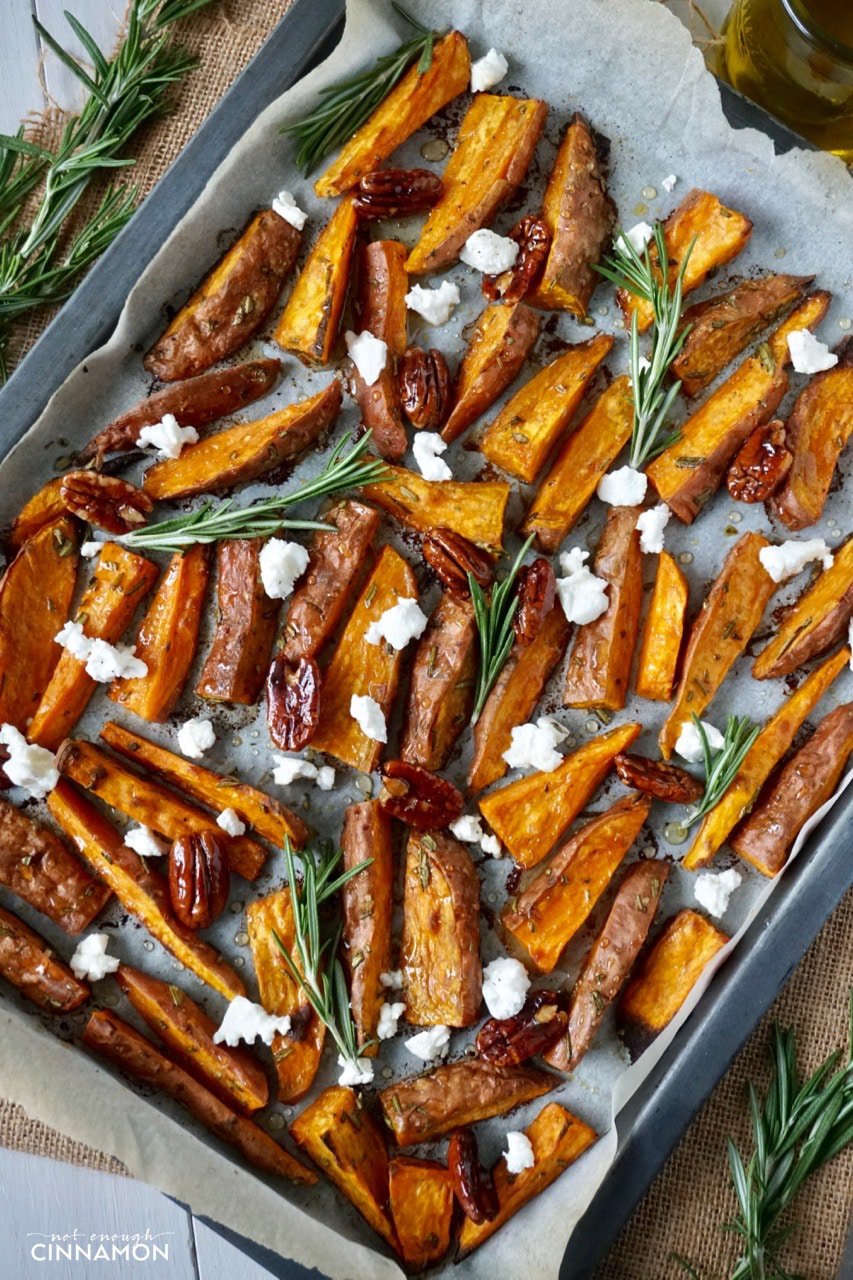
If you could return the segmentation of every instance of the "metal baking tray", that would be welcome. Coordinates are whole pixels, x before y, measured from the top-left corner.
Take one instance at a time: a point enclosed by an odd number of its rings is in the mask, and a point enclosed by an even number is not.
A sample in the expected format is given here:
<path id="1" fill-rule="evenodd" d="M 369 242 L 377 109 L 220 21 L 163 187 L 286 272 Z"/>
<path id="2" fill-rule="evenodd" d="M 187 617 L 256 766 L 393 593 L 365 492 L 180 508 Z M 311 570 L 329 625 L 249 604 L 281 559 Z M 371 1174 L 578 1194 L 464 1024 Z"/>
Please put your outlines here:
<path id="1" fill-rule="evenodd" d="M 677 1038 L 620 1118 L 621 1148 L 611 1171 L 575 1231 L 561 1269 L 561 1280 L 580 1280 L 591 1275 L 692 1120 L 853 881 L 852 788 L 821 824 L 739 945 L 736 962 L 721 967 L 691 1017 L 688 1032 Z M 230 149 L 265 108 L 333 49 L 343 29 L 344 0 L 296 0 L 275 30 L 156 187 L 0 391 L 0 459 L 19 441 L 72 370 L 111 335 L 127 296 L 143 268 L 191 206 Z M 732 124 L 757 128 L 770 135 L 779 150 L 805 143 L 757 107 L 721 83 L 723 107 Z M 320 1275 L 285 1259 L 212 1221 L 210 1226 L 283 1280 L 299 1280 Z"/>

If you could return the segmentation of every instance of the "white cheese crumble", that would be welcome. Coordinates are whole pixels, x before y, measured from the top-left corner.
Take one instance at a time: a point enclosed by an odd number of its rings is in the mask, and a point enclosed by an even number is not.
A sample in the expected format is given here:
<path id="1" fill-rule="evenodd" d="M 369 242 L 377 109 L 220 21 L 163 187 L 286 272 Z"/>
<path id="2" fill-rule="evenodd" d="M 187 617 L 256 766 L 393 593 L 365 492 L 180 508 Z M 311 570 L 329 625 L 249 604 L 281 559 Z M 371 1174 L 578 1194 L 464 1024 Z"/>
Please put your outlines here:
<path id="1" fill-rule="evenodd" d="M 577 548 L 573 548 L 560 555 L 560 567 L 564 576 L 557 579 L 556 586 L 558 596 L 568 621 L 581 625 L 594 621 L 608 609 L 607 583 L 594 575 L 586 562 L 590 553 Z"/>
<path id="2" fill-rule="evenodd" d="M 93 933 L 80 940 L 69 962 L 74 975 L 80 980 L 99 981 L 119 968 L 120 962 L 118 958 L 107 955 L 107 948 L 110 938 L 106 933 Z"/>
<path id="3" fill-rule="evenodd" d="M 597 495 L 600 500 L 612 506 L 634 506 L 639 504 L 645 496 L 648 482 L 645 474 L 628 465 L 603 475 L 597 486 Z"/>
<path id="4" fill-rule="evenodd" d="M 524 1005 L 530 985 L 530 978 L 524 965 L 516 959 L 505 957 L 492 961 L 484 967 L 482 992 L 484 1001 L 491 1016 L 500 1020 L 514 1017 Z"/>
<path id="5" fill-rule="evenodd" d="M 377 338 L 367 330 L 357 334 L 349 329 L 344 335 L 348 353 L 364 383 L 368 387 L 374 385 L 386 367 L 388 350 L 386 342 Z"/>
<path id="6" fill-rule="evenodd" d="M 7 748 L 8 756 L 2 767 L 11 784 L 22 788 L 32 797 L 39 800 L 43 799 L 52 791 L 59 781 L 59 773 L 55 766 L 55 755 L 45 748 L 29 743 L 15 726 L 7 723 L 0 726 L 0 743 Z"/>
<path id="7" fill-rule="evenodd" d="M 272 211 L 282 218 L 297 230 L 303 229 L 308 216 L 297 204 L 293 195 L 289 191 L 281 190 L 271 203 Z"/>
<path id="8" fill-rule="evenodd" d="M 823 538 L 814 538 L 801 541 L 787 540 L 778 546 L 770 545 L 759 550 L 759 559 L 762 565 L 774 582 L 779 583 L 800 573 L 808 563 L 819 559 L 826 570 L 832 566 L 834 558 Z"/>
<path id="9" fill-rule="evenodd" d="M 149 828 L 143 825 L 138 825 L 128 829 L 125 833 L 123 843 L 142 857 L 163 857 L 170 851 L 168 845 L 157 837 Z"/>
<path id="10" fill-rule="evenodd" d="M 665 503 L 661 503 L 656 506 L 643 511 L 637 519 L 637 528 L 640 533 L 640 551 L 648 554 L 661 553 L 664 548 L 664 531 L 671 517 L 671 510 Z"/>
<path id="11" fill-rule="evenodd" d="M 814 374 L 830 369 L 838 363 L 838 356 L 830 351 L 827 345 L 819 340 L 806 328 L 790 332 L 787 340 L 793 368 L 797 373 Z"/>
<path id="12" fill-rule="evenodd" d="M 85 541 L 80 548 L 80 555 L 85 558 L 93 558 L 99 554 L 104 544 L 103 542 L 97 541 Z"/>
<path id="13" fill-rule="evenodd" d="M 392 990 L 400 990 L 403 986 L 403 975 L 402 970 L 393 970 L 380 973 L 379 978 L 381 984 L 384 988 Z"/>
<path id="14" fill-rule="evenodd" d="M 445 452 L 448 446 L 439 434 L 426 431 L 417 431 L 414 436 L 412 444 L 412 451 L 418 469 L 425 479 L 436 482 L 453 479 L 453 472 L 446 462 L 439 456 Z"/>
<path id="15" fill-rule="evenodd" d="M 440 326 L 446 323 L 461 300 L 458 286 L 448 281 L 442 281 L 437 288 L 423 286 L 416 284 L 405 296 L 404 300 L 408 309 L 418 313 L 429 325 Z"/>
<path id="16" fill-rule="evenodd" d="M 360 1057 L 354 1060 L 346 1059 L 338 1054 L 338 1064 L 341 1068 L 338 1082 L 342 1086 L 355 1086 L 371 1083 L 374 1077 L 374 1070 L 370 1059 Z"/>
<path id="17" fill-rule="evenodd" d="M 511 768 L 534 769 L 547 773 L 554 771 L 562 762 L 563 757 L 556 749 L 557 744 L 565 738 L 565 733 L 559 725 L 547 716 L 537 718 L 537 722 L 530 722 L 513 727 L 511 731 L 511 745 L 501 756 Z"/>
<path id="18" fill-rule="evenodd" d="M 273 782 L 277 785 L 286 786 L 300 779 L 314 781 L 320 790 L 329 791 L 333 789 L 335 784 L 335 771 L 333 767 L 325 765 L 319 767 L 302 757 L 280 753 L 273 753 L 274 766 L 273 771 Z"/>
<path id="19" fill-rule="evenodd" d="M 82 622 L 68 620 L 55 637 L 55 641 L 73 657 L 84 663 L 86 672 L 94 681 L 108 683 L 117 678 L 137 678 L 148 674 L 147 664 L 135 656 L 135 646 L 113 645 L 102 639 L 91 639 L 85 636 Z"/>
<path id="20" fill-rule="evenodd" d="M 625 252 L 625 240 L 641 255 L 654 235 L 654 228 L 644 220 L 617 238 L 617 246 Z"/>
<path id="21" fill-rule="evenodd" d="M 193 717 L 184 722 L 178 730 L 178 748 L 184 756 L 194 759 L 201 759 L 205 751 L 211 748 L 216 740 L 215 732 L 211 721 L 202 717 Z"/>
<path id="22" fill-rule="evenodd" d="M 273 599 L 284 599 L 291 595 L 296 581 L 306 570 L 309 560 L 308 549 L 297 543 L 272 536 L 260 550 L 259 565 L 262 584 L 266 595 Z"/>
<path id="23" fill-rule="evenodd" d="M 448 1051 L 450 1035 L 449 1027 L 442 1025 L 438 1025 L 429 1028 L 405 1041 L 406 1048 L 415 1056 L 424 1061 L 428 1061 L 445 1057 Z"/>
<path id="24" fill-rule="evenodd" d="M 428 620 L 415 599 L 405 597 L 383 612 L 379 618 L 370 624 L 365 634 L 365 642 L 371 645 L 377 645 L 384 639 L 398 652 L 405 648 L 411 640 L 419 638 L 425 630 Z"/>
<path id="25" fill-rule="evenodd" d="M 356 722 L 364 735 L 374 741 L 387 744 L 387 729 L 385 716 L 377 701 L 369 695 L 352 695 L 350 703 L 350 715 Z"/>
<path id="26" fill-rule="evenodd" d="M 484 56 L 472 63 L 470 86 L 473 93 L 487 90 L 497 85 L 506 76 L 508 69 L 508 63 L 506 58 L 494 48 L 490 48 Z"/>
<path id="27" fill-rule="evenodd" d="M 731 896 L 742 883 L 742 876 L 735 868 L 718 873 L 704 873 L 698 876 L 694 885 L 695 900 L 707 910 L 710 915 L 716 918 L 721 918 L 727 910 Z"/>
<path id="28" fill-rule="evenodd" d="M 702 762 L 704 758 L 702 743 L 697 727 L 691 719 L 682 722 L 678 737 L 674 746 L 674 750 L 681 758 L 690 763 Z M 700 722 L 705 732 L 712 753 L 718 752 L 724 746 L 724 735 L 714 726 L 705 720 Z"/>
<path id="29" fill-rule="evenodd" d="M 268 1013 L 263 1007 L 244 996 L 236 996 L 230 1002 L 220 1025 L 213 1035 L 214 1044 L 224 1043 L 234 1048 L 242 1041 L 251 1045 L 258 1037 L 266 1045 L 271 1045 L 275 1033 L 287 1035 L 291 1028 L 291 1018 L 287 1016 L 275 1016 Z"/>
<path id="30" fill-rule="evenodd" d="M 163 459 L 177 459 L 185 445 L 197 442 L 199 438 L 198 433 L 194 427 L 180 427 L 174 414 L 166 413 L 159 422 L 143 426 L 136 441 L 137 447 L 151 446 L 157 449 L 159 456 Z"/>
<path id="31" fill-rule="evenodd" d="M 484 831 L 481 818 L 477 815 L 463 815 L 451 824 L 449 829 L 455 838 L 464 843 L 479 844 L 482 850 L 488 855 L 499 859 L 502 855 L 502 847 L 499 838 L 493 834 Z"/>
<path id="32" fill-rule="evenodd" d="M 462 262 L 488 275 L 495 275 L 507 270 L 515 264 L 519 251 L 519 245 L 512 239 L 498 234 L 488 229 L 481 229 L 472 233 L 468 238 L 460 253 L 460 258 Z"/>
<path id="33" fill-rule="evenodd" d="M 393 1038 L 398 1033 L 398 1023 L 406 1008 L 405 1002 L 384 1002 L 380 1007 L 377 1028 L 377 1036 L 380 1041 Z"/>
<path id="34" fill-rule="evenodd" d="M 535 1158 L 532 1146 L 527 1135 L 520 1131 L 508 1131 L 506 1135 L 507 1149 L 504 1156 L 507 1172 L 514 1175 L 518 1174 L 535 1165 Z"/>
<path id="35" fill-rule="evenodd" d="M 246 830 L 246 825 L 232 807 L 228 807 L 219 814 L 216 820 L 217 826 L 221 828 L 225 833 L 233 837 L 238 837 L 243 835 Z"/>
<path id="36" fill-rule="evenodd" d="M 674 188 L 678 180 L 676 174 L 670 174 L 660 182 L 661 188 L 667 192 L 671 192 Z"/>
<path id="37" fill-rule="evenodd" d="M 496 835 L 492 834 L 484 835 L 480 843 L 482 850 L 488 855 L 498 860 L 502 857 L 503 852 L 500 840 Z"/>

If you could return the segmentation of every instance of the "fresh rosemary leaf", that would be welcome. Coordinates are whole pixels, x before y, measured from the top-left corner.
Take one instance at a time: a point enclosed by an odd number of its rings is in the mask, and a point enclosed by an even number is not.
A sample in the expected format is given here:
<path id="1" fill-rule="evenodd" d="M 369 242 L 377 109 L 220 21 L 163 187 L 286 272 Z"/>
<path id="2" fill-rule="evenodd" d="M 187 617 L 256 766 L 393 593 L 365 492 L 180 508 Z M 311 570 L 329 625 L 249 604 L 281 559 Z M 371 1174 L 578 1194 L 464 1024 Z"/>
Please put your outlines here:
<path id="1" fill-rule="evenodd" d="M 684 826 L 690 827 L 717 805 L 733 782 L 746 755 L 757 738 L 761 728 L 746 717 L 728 716 L 723 745 L 716 753 L 711 749 L 706 731 L 695 712 L 692 717 L 702 744 L 706 780 L 704 793 L 697 806 L 691 809 L 684 820 Z"/>
<path id="2" fill-rule="evenodd" d="M 492 589 L 491 598 L 487 601 L 482 589 L 470 572 L 468 578 L 479 641 L 480 653 L 472 724 L 476 724 L 487 699 L 503 668 L 513 643 L 513 620 L 519 603 L 512 590 L 526 554 L 534 540 L 532 534 L 522 546 L 506 577 Z"/>

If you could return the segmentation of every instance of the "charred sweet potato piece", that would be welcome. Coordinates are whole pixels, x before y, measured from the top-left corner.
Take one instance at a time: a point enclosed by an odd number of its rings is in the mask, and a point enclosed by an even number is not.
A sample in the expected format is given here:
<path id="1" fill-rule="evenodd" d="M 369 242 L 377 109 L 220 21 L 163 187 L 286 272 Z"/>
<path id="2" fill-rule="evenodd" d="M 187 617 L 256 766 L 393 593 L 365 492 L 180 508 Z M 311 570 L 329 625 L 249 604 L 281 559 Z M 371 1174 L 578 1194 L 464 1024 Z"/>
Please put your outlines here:
<path id="1" fill-rule="evenodd" d="M 110 890 L 90 875 L 88 869 L 51 829 L 35 821 L 11 803 L 0 797 L 0 884 L 71 934 L 79 933 L 90 925 L 110 898 Z"/>
<path id="2" fill-rule="evenodd" d="M 551 972 L 569 942 L 583 925 L 637 837 L 649 813 L 652 800 L 635 792 L 590 820 L 554 855 L 518 897 L 509 903 L 502 914 L 502 925 L 527 951 L 534 964 L 543 972 Z"/>
<path id="3" fill-rule="evenodd" d="M 373 442 L 384 459 L 398 462 L 405 453 L 408 442 L 402 415 L 396 370 L 398 361 L 407 348 L 407 310 L 405 298 L 408 288 L 408 278 L 405 265 L 407 250 L 402 243 L 392 240 L 381 240 L 362 245 L 357 256 L 358 299 L 358 330 L 369 332 L 386 343 L 388 351 L 385 368 L 373 384 L 367 387 L 356 367 L 353 371 L 354 394 L 366 428 L 372 431 Z"/>
<path id="4" fill-rule="evenodd" d="M 492 1172 L 499 1205 L 498 1215 L 492 1220 L 476 1224 L 466 1217 L 463 1221 L 458 1236 L 457 1262 L 465 1258 L 488 1239 L 521 1208 L 552 1183 L 597 1140 L 597 1132 L 557 1103 L 548 1103 L 524 1132 L 531 1144 L 534 1156 L 534 1165 L 518 1174 L 508 1174 L 505 1157 L 501 1157 Z"/>
<path id="5" fill-rule="evenodd" d="M 57 758 L 57 767 L 61 773 L 134 821 L 149 828 L 170 842 L 191 834 L 207 833 L 221 838 L 221 831 L 214 819 L 158 783 L 127 768 L 123 763 L 93 744 L 80 740 L 67 740 L 60 749 Z M 229 867 L 248 879 L 255 879 L 262 869 L 266 855 L 262 845 L 247 835 L 228 838 Z"/>
<path id="6" fill-rule="evenodd" d="M 75 977 L 74 973 L 43 939 L 10 911 L 0 907 L 0 976 L 20 991 L 23 996 L 48 1013 L 70 1013 L 86 1003 L 91 994 L 88 985 Z"/>
<path id="7" fill-rule="evenodd" d="M 594 791 L 613 766 L 615 756 L 629 748 L 639 735 L 642 726 L 635 722 L 630 722 L 595 738 L 564 758 L 563 763 L 551 773 L 538 772 L 519 779 L 489 794 L 479 801 L 479 807 L 488 824 L 499 837 L 517 863 L 529 868 L 540 862 L 584 808 Z"/>
<path id="8" fill-rule="evenodd" d="M 158 569 L 154 563 L 113 542 L 104 543 L 96 563 L 93 576 L 82 597 L 77 612 L 77 620 L 82 623 L 87 637 L 102 639 L 114 645 L 124 634 L 137 608 L 157 577 Z M 84 662 L 64 649 L 27 732 L 28 740 L 55 751 L 76 725 L 97 685 L 86 671 Z"/>
<path id="9" fill-rule="evenodd" d="M 41 530 L 44 526 L 53 522 L 63 516 L 72 520 L 61 492 L 64 478 L 61 476 L 47 482 L 34 496 L 27 501 L 10 526 L 7 537 L 8 548 L 13 552 L 19 551 L 25 542 Z"/>
<path id="10" fill-rule="evenodd" d="M 180 923 L 173 915 L 166 881 L 123 841 L 120 835 L 93 804 L 62 778 L 47 800 L 51 815 L 103 882 L 113 891 L 125 910 L 140 921 L 154 938 L 181 963 L 226 998 L 245 993 L 245 987 L 235 972 L 217 954 L 213 948 Z"/>
<path id="11" fill-rule="evenodd" d="M 209 578 L 210 557 L 208 546 L 198 544 L 171 557 L 136 636 L 136 656 L 146 663 L 148 670 L 144 677 L 119 677 L 110 687 L 109 698 L 147 721 L 165 721 L 179 698 L 195 657 Z"/>
<path id="12" fill-rule="evenodd" d="M 123 964 L 116 973 L 116 980 L 134 1008 L 165 1045 L 170 1055 L 189 1073 L 229 1105 L 246 1114 L 265 1106 L 269 1099 L 268 1081 L 260 1062 L 250 1051 L 215 1043 L 213 1037 L 218 1024 L 178 986 L 165 982 Z"/>
<path id="13" fill-rule="evenodd" d="M 106 1058 L 132 1079 L 160 1090 L 183 1106 L 206 1128 L 222 1141 L 237 1149 L 248 1162 L 260 1169 L 295 1182 L 310 1185 L 316 1182 L 316 1176 L 291 1155 L 256 1123 L 232 1109 L 136 1030 L 109 1011 L 99 1010 L 91 1015 L 82 1036 L 84 1046 Z"/>
<path id="14" fill-rule="evenodd" d="M 419 1077 L 395 1083 L 380 1091 L 378 1097 L 386 1122 L 398 1145 L 402 1147 L 435 1140 L 455 1129 L 494 1116 L 502 1115 L 556 1087 L 559 1079 L 549 1073 L 524 1065 L 501 1067 L 481 1059 L 471 1059 L 441 1066 Z"/>
<path id="15" fill-rule="evenodd" d="M 734 779 L 716 806 L 708 812 L 702 820 L 690 849 L 683 861 L 683 866 L 689 870 L 699 869 L 710 863 L 738 822 L 752 809 L 767 778 L 791 746 L 796 732 L 850 659 L 850 648 L 844 648 L 817 667 L 766 723 L 744 758 Z"/>
<path id="16" fill-rule="evenodd" d="M 43 527 L 26 541 L 0 579 L 0 724 L 9 723 L 24 732 L 46 690 L 62 652 L 53 639 L 67 619 L 74 591 L 78 565 L 78 524 L 73 518 L 62 516 Z"/>
<path id="17" fill-rule="evenodd" d="M 777 678 L 791 673 L 808 661 L 826 651 L 844 634 L 853 613 L 853 537 L 834 553 L 834 561 L 830 568 L 822 571 L 784 615 L 774 636 L 752 664 L 752 676 L 757 679 Z"/>
<path id="18" fill-rule="evenodd" d="M 712 270 L 730 261 L 740 253 L 750 239 L 752 223 L 746 216 L 724 205 L 713 194 L 694 188 L 664 221 L 664 235 L 668 258 L 670 281 L 674 281 L 689 250 L 690 256 L 683 277 L 683 292 L 685 296 L 701 284 Z M 645 330 L 652 324 L 652 304 L 623 289 L 618 289 L 616 297 L 624 315 L 626 328 L 630 328 L 633 312 L 637 312 L 640 331 Z M 652 245 L 651 260 L 656 261 L 656 252 Z"/>
<path id="19" fill-rule="evenodd" d="M 695 910 L 687 909 L 681 911 L 666 924 L 642 959 L 635 975 L 629 982 L 619 1003 L 617 1018 L 632 1056 L 637 1056 L 668 1024 L 679 1010 L 709 963 L 730 938 Z"/>
<path id="20" fill-rule="evenodd" d="M 445 832 L 412 832 L 409 837 L 406 854 L 404 914 L 401 954 L 406 1021 L 415 1025 L 472 1026 L 478 1019 L 482 990 L 482 972 L 479 948 L 479 881 L 469 852 Z"/>
<path id="21" fill-rule="evenodd" d="M 440 1260 L 449 1249 L 454 1203 L 453 1186 L 449 1170 L 437 1162 L 409 1157 L 396 1157 L 389 1162 L 389 1203 L 402 1258 L 410 1269 L 418 1271 Z"/>
<path id="22" fill-rule="evenodd" d="M 501 547 L 505 510 L 510 490 L 509 484 L 498 481 L 457 482 L 452 480 L 431 482 L 404 467 L 388 466 L 385 479 L 365 486 L 362 493 L 405 525 L 423 533 L 441 529 L 447 529 L 478 545 L 496 552 Z"/>
<path id="23" fill-rule="evenodd" d="M 350 713 L 352 696 L 370 696 L 378 702 L 387 719 L 394 704 L 400 676 L 402 652 L 383 644 L 368 644 L 366 638 L 369 626 L 400 600 L 417 598 L 417 584 L 411 568 L 403 558 L 388 545 L 381 552 L 343 632 L 324 676 L 319 724 L 310 744 L 315 750 L 323 751 L 364 772 L 371 772 L 378 764 L 383 744 L 366 736 Z"/>
<path id="24" fill-rule="evenodd" d="M 840 455 L 853 431 L 853 337 L 848 337 L 837 349 L 839 360 L 836 366 L 812 378 L 797 399 L 786 425 L 787 442 L 793 453 L 793 463 L 783 483 L 770 500 L 772 513 L 790 530 L 800 530 L 813 524 L 820 518 Z"/>
<path id="25" fill-rule="evenodd" d="M 337 207 L 313 246 L 292 291 L 275 330 L 274 339 L 284 350 L 291 351 L 307 364 L 329 364 L 337 342 L 341 318 L 350 283 L 350 272 L 358 231 L 358 221 L 352 198 L 347 196 Z"/>
<path id="26" fill-rule="evenodd" d="M 738 855 L 769 877 L 776 875 L 785 864 L 790 849 L 804 824 L 833 794 L 853 748 L 853 703 L 848 702 L 828 713 L 808 740 L 765 785 L 754 808 L 735 830 L 729 842 Z"/>
<path id="27" fill-rule="evenodd" d="M 457 31 L 452 31 L 435 43 L 429 67 L 423 73 L 414 64 L 380 104 L 368 120 L 359 128 L 340 153 L 315 183 L 315 193 L 321 197 L 338 196 L 348 191 L 366 174 L 377 168 L 433 115 L 468 88 L 470 77 L 470 55 L 465 38 Z"/>
<path id="28" fill-rule="evenodd" d="M 449 444 L 488 409 L 519 373 L 538 336 L 541 318 L 522 301 L 513 306 L 497 305 L 486 308 L 480 315 L 472 332 L 455 380 L 451 411 L 441 433 L 443 439 Z"/>
<path id="29" fill-rule="evenodd" d="M 390 820 L 377 800 L 349 805 L 345 813 L 341 837 L 344 871 L 350 871 L 368 859 L 371 863 L 347 882 L 341 890 L 344 923 L 343 930 L 346 962 L 350 977 L 350 999 L 359 1047 L 375 1039 L 380 1009 L 386 995 L 379 975 L 391 969 L 391 955 L 394 867 Z M 366 1056 L 376 1056 L 378 1042 L 362 1050 Z"/>
<path id="30" fill-rule="evenodd" d="M 744 650 L 757 627 L 776 586 L 760 562 L 759 553 L 769 543 L 762 535 L 749 531 L 741 537 L 730 551 L 716 580 L 706 596 L 701 611 L 693 623 L 682 666 L 682 671 L 674 704 L 660 732 L 659 743 L 663 759 L 670 758 L 683 723 L 695 713 L 700 718 L 715 696 L 732 665 Z"/>
<path id="31" fill-rule="evenodd" d="M 217 608 L 215 633 L 196 686 L 196 694 L 210 701 L 253 705 L 259 698 L 269 666 L 282 601 L 268 597 L 264 589 L 260 573 L 260 553 L 265 539 L 223 540 L 217 544 Z"/>
<path id="32" fill-rule="evenodd" d="M 477 93 L 461 122 L 456 145 L 443 174 L 444 192 L 429 214 L 418 241 L 406 262 L 408 272 L 415 274 L 439 270 L 455 261 L 469 236 L 475 231 L 489 224 L 498 209 L 518 187 L 527 172 L 547 117 L 547 106 L 543 101 Z"/>
<path id="33" fill-rule="evenodd" d="M 479 442 L 479 448 L 490 461 L 512 475 L 527 483 L 535 481 L 548 457 L 565 432 L 595 371 L 611 349 L 614 341 L 610 335 L 600 334 L 571 347 L 545 366 L 516 392 L 485 431 Z"/>
<path id="34" fill-rule="evenodd" d="M 676 561 L 668 552 L 664 551 L 659 556 L 658 567 L 640 646 L 635 687 L 638 696 L 653 700 L 668 701 L 672 698 L 684 631 L 689 594 L 688 584 Z"/>
<path id="35" fill-rule="evenodd" d="M 596 553 L 593 570 L 596 576 L 608 583 L 608 608 L 598 619 L 578 628 L 567 668 L 563 702 L 566 707 L 598 707 L 619 711 L 625 706 L 638 633 L 642 600 L 642 557 L 637 521 L 641 509 L 615 506 L 610 508 Z"/>
<path id="36" fill-rule="evenodd" d="M 470 718 L 477 659 L 477 633 L 472 602 L 447 592 L 442 595 L 416 648 L 406 704 L 400 751 L 400 759 L 432 771 L 443 769 L 454 745 Z"/>
<path id="37" fill-rule="evenodd" d="M 301 232 L 268 208 L 255 215 L 238 239 L 175 317 L 144 359 L 145 368 L 163 381 L 171 382 L 201 373 L 243 346 L 262 326 L 274 307 L 286 279 L 295 265 L 301 242 Z"/>

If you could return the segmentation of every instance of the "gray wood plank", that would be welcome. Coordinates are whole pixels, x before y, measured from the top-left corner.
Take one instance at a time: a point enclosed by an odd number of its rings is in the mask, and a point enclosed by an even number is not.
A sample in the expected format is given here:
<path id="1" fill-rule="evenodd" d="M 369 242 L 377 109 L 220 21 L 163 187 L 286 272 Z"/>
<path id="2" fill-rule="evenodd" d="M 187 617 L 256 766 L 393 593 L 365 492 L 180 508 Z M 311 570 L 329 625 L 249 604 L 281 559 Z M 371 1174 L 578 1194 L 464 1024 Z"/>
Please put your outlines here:
<path id="1" fill-rule="evenodd" d="M 93 37 L 107 57 L 112 53 L 118 35 L 123 4 L 102 0 L 39 0 L 32 0 L 35 12 L 41 22 L 64 49 L 80 60 L 85 70 L 89 67 L 88 56 L 64 17 L 64 10 L 68 8 Z M 49 48 L 43 47 L 42 80 L 48 101 L 66 109 L 74 109 L 80 106 L 86 91 L 74 74 Z M 21 0 L 12 0 L 14 8 Z"/>
<path id="2" fill-rule="evenodd" d="M 268 1280 L 274 1273 L 261 1266 L 214 1231 L 203 1221 L 193 1217 L 192 1221 L 198 1269 L 200 1280 Z"/>
<path id="3" fill-rule="evenodd" d="M 38 66 L 39 48 L 32 20 L 31 0 L 3 0 L 2 13 L 0 17 L 0 126 L 0 132 L 15 134 L 20 123 L 28 114 L 43 111 L 45 104 L 44 91 L 39 79 Z"/>

